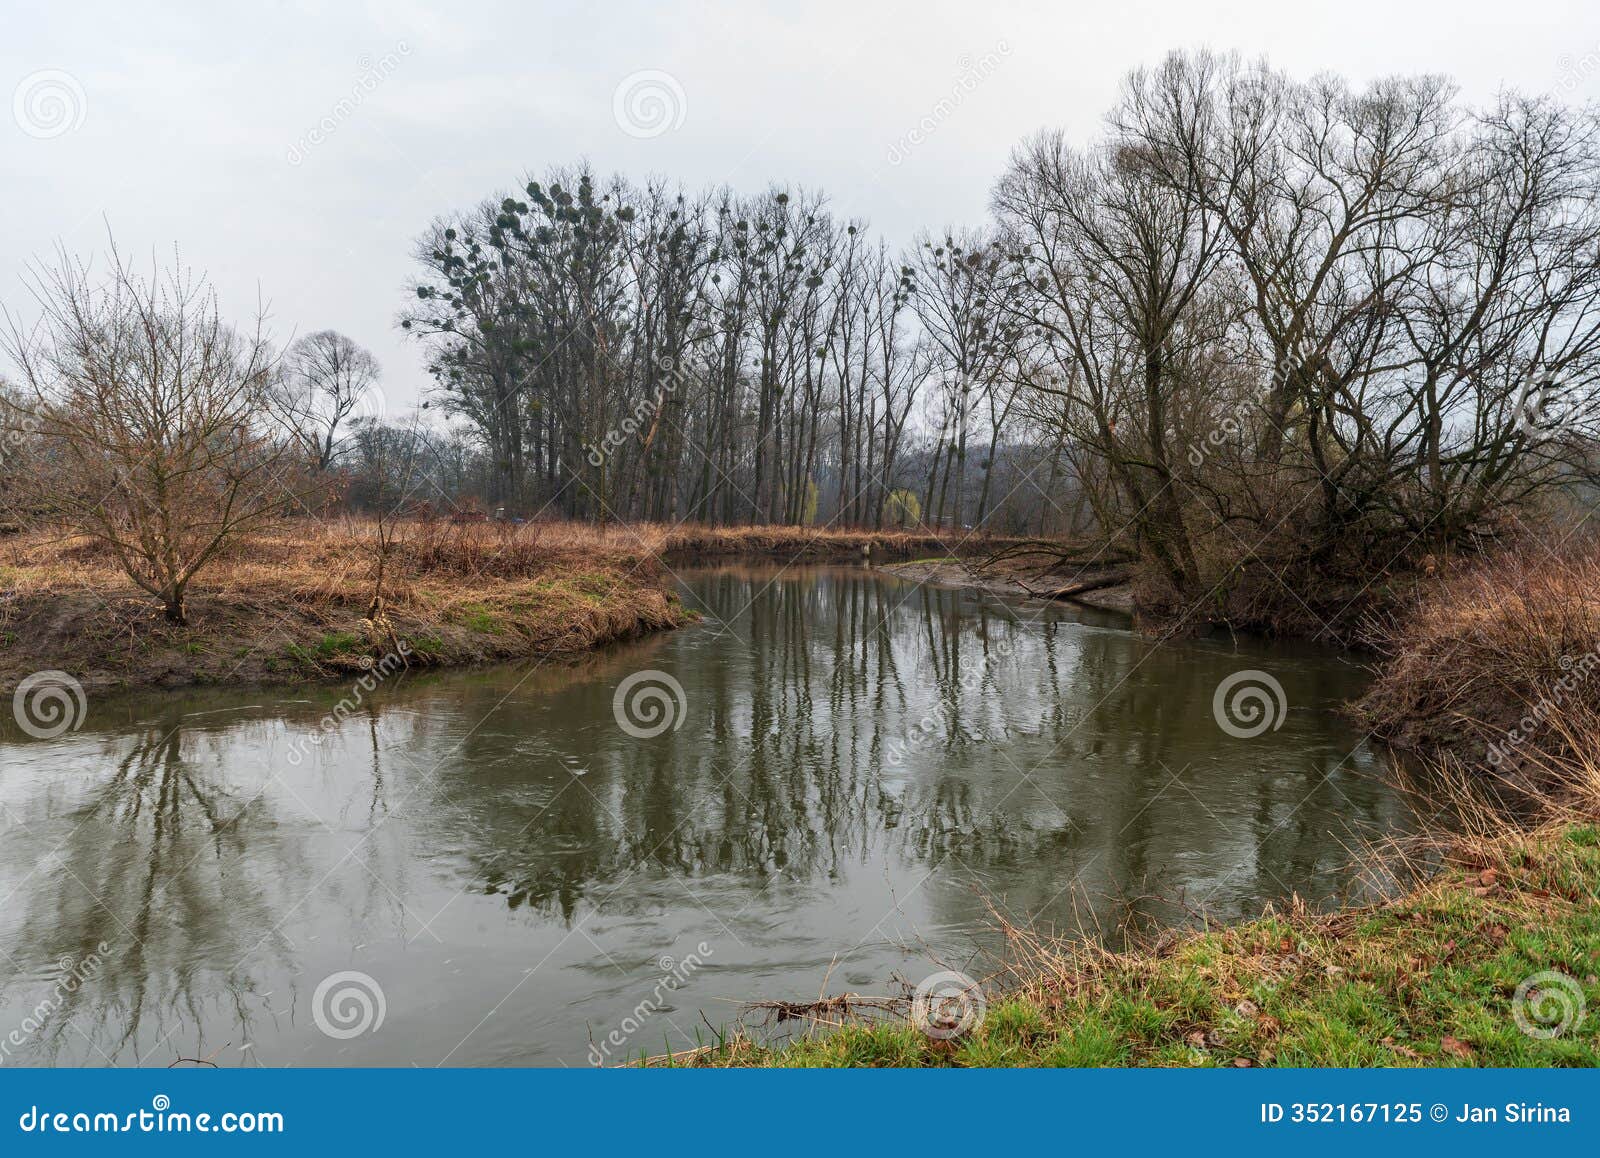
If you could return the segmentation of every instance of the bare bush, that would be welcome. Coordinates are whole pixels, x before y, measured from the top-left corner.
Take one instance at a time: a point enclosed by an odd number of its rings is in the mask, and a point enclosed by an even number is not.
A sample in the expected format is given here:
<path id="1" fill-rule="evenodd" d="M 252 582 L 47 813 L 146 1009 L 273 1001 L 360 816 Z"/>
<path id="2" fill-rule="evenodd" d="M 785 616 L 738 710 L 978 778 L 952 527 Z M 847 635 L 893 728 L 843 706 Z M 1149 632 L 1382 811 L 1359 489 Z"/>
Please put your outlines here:
<path id="1" fill-rule="evenodd" d="M 259 317 L 251 332 L 239 332 L 222 322 L 214 290 L 179 264 L 141 274 L 111 247 L 107 270 L 98 277 L 62 251 L 53 265 L 33 268 L 30 287 L 41 311 L 37 324 L 27 328 L 8 313 L 0 344 L 21 371 L 20 390 L 2 400 L 17 422 L 33 431 L 41 449 L 39 468 L 22 498 L 30 510 L 57 518 L 106 544 L 134 583 L 161 601 L 168 621 L 185 623 L 185 595 L 192 578 L 241 532 L 296 504 L 299 455 L 271 429 L 265 404 L 275 363 Z"/>

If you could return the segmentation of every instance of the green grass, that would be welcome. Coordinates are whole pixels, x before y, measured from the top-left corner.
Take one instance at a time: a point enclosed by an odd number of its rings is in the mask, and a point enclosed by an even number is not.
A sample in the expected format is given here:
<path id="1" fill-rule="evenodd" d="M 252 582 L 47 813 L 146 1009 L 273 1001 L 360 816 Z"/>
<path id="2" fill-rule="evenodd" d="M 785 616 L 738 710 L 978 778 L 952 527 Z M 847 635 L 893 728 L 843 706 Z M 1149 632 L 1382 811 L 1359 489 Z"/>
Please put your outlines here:
<path id="1" fill-rule="evenodd" d="M 365 650 L 364 640 L 357 634 L 350 632 L 333 632 L 324 635 L 317 645 L 316 652 L 319 657 L 324 658 Z"/>
<path id="2" fill-rule="evenodd" d="M 465 604 L 456 612 L 456 617 L 461 624 L 473 631 L 483 634 L 498 635 L 504 630 L 504 624 L 498 611 L 482 603 Z"/>
<path id="3" fill-rule="evenodd" d="M 986 984 L 989 1006 L 981 1024 L 959 1041 L 936 1041 L 902 1021 L 854 1024 L 801 1037 L 782 1048 L 767 1048 L 738 1033 L 709 1049 L 674 1061 L 708 1065 L 843 1066 L 1596 1066 L 1600 1057 L 1600 828 L 1584 826 L 1475 843 L 1468 858 L 1393 904 L 1338 913 L 1279 915 L 1183 938 L 1166 952 L 1099 953 L 1072 946 L 1038 946 L 1018 982 L 1008 990 Z M 1564 973 L 1583 994 L 1588 1014 L 1556 1037 L 1542 1038 L 1521 1031 L 1513 1015 L 1513 996 L 1522 980 L 1547 970 Z"/>
<path id="4" fill-rule="evenodd" d="M 285 654 L 301 667 L 321 670 L 321 662 L 337 656 L 366 651 L 365 640 L 355 632 L 342 631 L 326 633 L 311 648 L 297 642 L 289 642 L 284 649 Z M 268 670 L 276 670 L 269 663 Z"/>

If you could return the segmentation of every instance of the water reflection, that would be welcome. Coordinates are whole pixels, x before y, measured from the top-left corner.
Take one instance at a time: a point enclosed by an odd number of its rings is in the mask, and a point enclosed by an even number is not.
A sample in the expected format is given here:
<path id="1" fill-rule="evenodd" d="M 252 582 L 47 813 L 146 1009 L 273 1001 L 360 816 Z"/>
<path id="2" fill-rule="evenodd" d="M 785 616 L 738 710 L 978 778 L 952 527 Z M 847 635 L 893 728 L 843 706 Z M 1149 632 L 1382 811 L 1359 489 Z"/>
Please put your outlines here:
<path id="1" fill-rule="evenodd" d="M 221 747 L 214 736 L 193 735 L 175 713 L 148 723 L 66 765 L 81 782 L 67 787 L 63 808 L 23 807 L 34 818 L 8 830 L 8 960 L 49 985 L 43 997 L 19 1003 L 25 1018 L 43 1021 L 28 1059 L 35 1064 L 63 1057 L 92 1062 L 123 1058 L 140 1037 L 167 1037 L 179 1024 L 233 1024 L 242 1035 L 261 1005 L 260 963 L 288 964 L 288 947 L 276 931 L 279 914 L 306 890 L 310 872 L 262 792 L 248 792 L 214 774 L 222 757 L 246 737 L 232 733 Z M 51 1017 L 37 1017 L 40 1000 L 52 1006 Z M 94 777 L 91 764 L 110 770 Z"/>
<path id="2" fill-rule="evenodd" d="M 1361 669 L 1328 652 L 1203 641 L 1157 647 L 1111 615 L 1009 604 L 852 570 L 774 572 L 729 569 L 697 573 L 685 593 L 704 625 L 598 656 L 525 668 L 395 679 L 329 732 L 321 724 L 343 689 L 169 693 L 94 706 L 86 731 L 46 744 L 7 734 L 0 753 L 3 814 L 0 1038 L 16 1024 L 5 1062 L 148 1065 L 201 1057 L 223 1064 L 582 1063 L 591 1035 L 619 1022 L 651 988 L 665 959 L 705 943 L 710 955 L 636 1048 L 691 1043 L 699 1012 L 726 1021 L 729 997 L 814 994 L 825 979 L 859 988 L 923 970 L 917 941 L 957 951 L 983 941 L 989 901 L 1038 924 L 1115 930 L 1128 917 L 1238 916 L 1287 893 L 1327 900 L 1346 886 L 1346 848 L 1357 837 L 1406 827 L 1407 811 L 1335 708 L 1360 689 Z M 1211 716 L 1217 682 L 1244 666 L 1271 671 L 1291 706 L 1279 729 L 1247 741 L 1227 735 Z M 382 984 L 388 1013 L 377 1031 L 345 1039 L 322 1032 L 308 1007 L 319 980 L 358 969 Z M 662 736 L 638 740 L 616 725 L 612 697 L 624 675 L 653 668 L 683 687 L 685 711 Z M 92 974 L 62 969 L 95 957 Z"/>

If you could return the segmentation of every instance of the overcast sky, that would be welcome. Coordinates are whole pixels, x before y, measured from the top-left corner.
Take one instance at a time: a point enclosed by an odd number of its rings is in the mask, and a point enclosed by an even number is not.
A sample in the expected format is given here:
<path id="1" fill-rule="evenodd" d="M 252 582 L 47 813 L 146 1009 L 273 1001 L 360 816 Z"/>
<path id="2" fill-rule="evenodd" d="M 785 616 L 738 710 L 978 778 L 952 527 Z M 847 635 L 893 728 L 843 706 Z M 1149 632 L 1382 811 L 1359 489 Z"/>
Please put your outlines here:
<path id="1" fill-rule="evenodd" d="M 390 410 L 412 404 L 427 384 L 417 350 L 395 330 L 412 239 L 431 218 L 511 186 L 523 172 L 588 158 L 597 170 L 757 191 L 775 179 L 823 189 L 840 214 L 864 217 L 897 244 L 921 228 L 981 221 L 990 184 L 1018 139 L 1047 124 L 1087 141 L 1126 71 L 1175 49 L 1204 46 L 1262 56 L 1297 75 L 1333 70 L 1360 81 L 1392 72 L 1448 72 L 1469 101 L 1484 101 L 1502 86 L 1557 93 L 1572 101 L 1600 100 L 1600 5 L 1579 3 L 1142 3 L 1095 4 L 980 2 L 477 4 L 387 0 L 331 6 L 261 0 L 225 13 L 220 5 L 72 2 L 8 12 L 0 42 L 0 85 L 12 97 L 10 117 L 0 118 L 0 302 L 27 310 L 22 267 L 60 242 L 86 256 L 103 247 L 107 219 L 125 252 L 180 246 L 185 261 L 209 272 L 230 314 L 249 315 L 260 292 L 279 338 L 328 327 L 346 332 L 379 355 Z"/>

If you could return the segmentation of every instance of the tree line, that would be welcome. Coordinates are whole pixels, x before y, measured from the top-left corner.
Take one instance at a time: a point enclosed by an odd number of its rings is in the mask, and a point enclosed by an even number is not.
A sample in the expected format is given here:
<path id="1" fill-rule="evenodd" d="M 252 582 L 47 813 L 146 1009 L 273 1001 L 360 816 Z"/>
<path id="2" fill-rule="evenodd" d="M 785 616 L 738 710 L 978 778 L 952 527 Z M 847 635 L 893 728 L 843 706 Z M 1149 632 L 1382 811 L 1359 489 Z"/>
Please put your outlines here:
<path id="1" fill-rule="evenodd" d="M 1194 52 L 1130 75 L 1095 141 L 1076 148 L 1057 130 L 1024 141 L 993 188 L 993 220 L 977 228 L 922 235 L 903 252 L 829 210 L 822 194 L 779 187 L 749 198 L 559 170 L 429 228 L 416 246 L 421 274 L 401 324 L 424 343 L 444 408 L 469 420 L 493 462 L 492 498 L 580 517 L 881 525 L 906 513 L 961 526 L 989 525 L 1002 494 L 1025 490 L 1039 529 L 1091 527 L 1126 540 L 1175 591 L 1202 586 L 1232 542 L 1285 541 L 1310 558 L 1369 567 L 1405 543 L 1466 548 L 1500 537 L 1550 491 L 1585 476 L 1594 433 L 1596 356 L 1600 348 L 1600 168 L 1593 112 L 1510 92 L 1470 109 L 1444 77 L 1390 77 L 1360 88 L 1332 75 L 1304 81 L 1232 58 Z"/>
<path id="2" fill-rule="evenodd" d="M 833 216 L 820 193 L 776 188 L 749 198 L 722 191 L 692 195 L 659 181 L 638 187 L 579 168 L 528 181 L 521 191 L 434 224 L 416 247 L 423 274 L 400 324 L 424 343 L 443 408 L 468 420 L 492 458 L 491 499 L 583 518 L 876 525 L 936 511 L 958 522 L 986 517 L 994 456 L 983 462 L 976 509 L 967 507 L 969 422 L 1014 324 L 996 312 L 999 257 L 986 242 L 924 238 L 910 255 L 896 253 L 861 222 Z M 941 427 L 930 451 L 924 424 L 931 414 Z"/>
<path id="3" fill-rule="evenodd" d="M 4 491 L 15 509 L 72 520 L 106 539 L 165 601 L 242 524 L 292 510 L 503 509 L 510 517 L 855 525 L 915 524 L 1095 538 L 1108 556 L 1136 556 L 1158 595 L 1192 601 L 1257 559 L 1298 587 L 1315 575 L 1376 576 L 1397 560 L 1493 545 L 1591 483 L 1600 361 L 1600 140 L 1594 111 L 1512 92 L 1470 108 L 1444 77 L 1388 77 L 1359 88 L 1333 75 L 1303 80 L 1231 57 L 1189 52 L 1130 74 L 1093 140 L 1077 146 L 1053 130 L 1021 142 L 994 184 L 990 221 L 924 233 L 898 249 L 811 189 L 775 185 L 756 195 L 600 177 L 584 165 L 553 169 L 424 229 L 398 324 L 420 345 L 433 385 L 420 413 L 383 416 L 377 361 L 349 337 L 323 330 L 276 352 L 263 331 L 224 324 L 212 295 L 180 269 L 142 276 L 117 256 L 98 282 L 63 253 L 31 279 L 41 320 L 8 325 Z"/>

